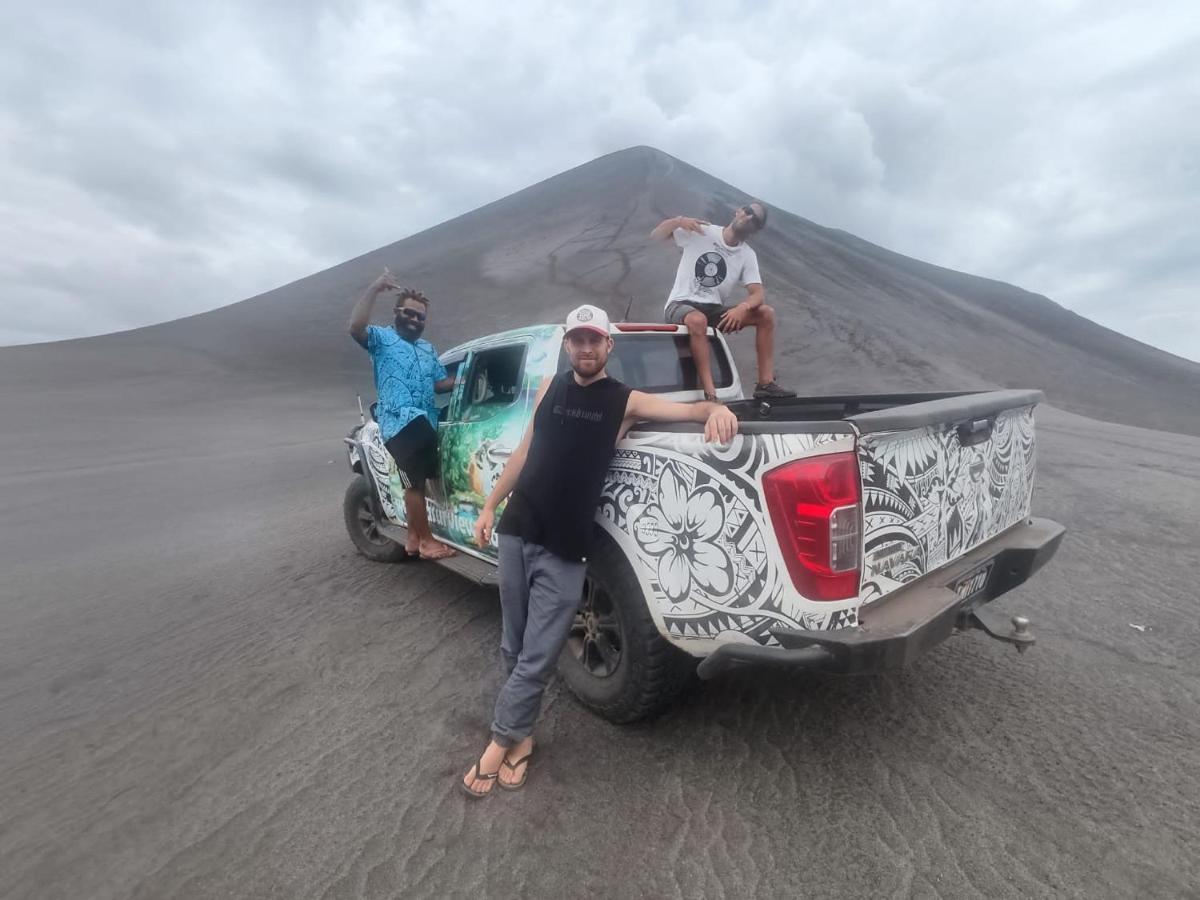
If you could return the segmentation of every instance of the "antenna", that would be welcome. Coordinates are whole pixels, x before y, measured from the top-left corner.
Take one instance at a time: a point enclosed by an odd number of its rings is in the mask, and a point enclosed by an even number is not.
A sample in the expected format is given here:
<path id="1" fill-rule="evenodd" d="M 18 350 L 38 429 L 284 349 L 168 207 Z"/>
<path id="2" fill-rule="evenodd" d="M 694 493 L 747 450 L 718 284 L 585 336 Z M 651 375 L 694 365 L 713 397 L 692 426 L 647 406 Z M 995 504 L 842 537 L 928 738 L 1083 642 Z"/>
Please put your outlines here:
<path id="1" fill-rule="evenodd" d="M 635 297 L 631 295 L 628 302 L 625 312 L 621 321 L 624 322 L 628 321 L 628 317 L 632 307 Z"/>
<path id="2" fill-rule="evenodd" d="M 360 394 L 356 394 L 357 402 L 360 415 L 360 421 L 362 425 L 366 425 L 365 415 L 362 403 Z"/>

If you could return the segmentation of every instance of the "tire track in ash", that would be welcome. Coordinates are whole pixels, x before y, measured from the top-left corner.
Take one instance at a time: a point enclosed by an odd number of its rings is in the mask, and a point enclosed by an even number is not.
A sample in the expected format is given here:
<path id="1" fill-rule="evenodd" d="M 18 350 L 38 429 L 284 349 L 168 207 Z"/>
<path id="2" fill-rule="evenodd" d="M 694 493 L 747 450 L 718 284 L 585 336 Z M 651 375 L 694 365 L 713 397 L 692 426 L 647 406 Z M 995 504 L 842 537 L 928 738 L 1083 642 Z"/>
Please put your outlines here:
<path id="1" fill-rule="evenodd" d="M 1171 537 L 1200 528 L 1200 517 L 1169 473 L 1200 472 L 1200 443 L 1167 437 L 1144 455 L 1132 446 L 1155 435 L 1066 419 L 1046 411 L 1037 512 L 1061 518 L 1072 530 L 1059 558 L 1001 608 L 1033 613 L 1040 643 L 1025 657 L 976 636 L 952 639 L 903 672 L 858 680 L 744 671 L 702 686 L 656 722 L 616 729 L 584 712 L 556 682 L 548 695 L 538 758 L 526 792 L 474 805 L 455 794 L 454 782 L 485 738 L 496 673 L 496 599 L 434 568 L 372 565 L 351 554 L 336 514 L 336 491 L 320 486 L 284 514 L 260 515 L 287 528 L 239 533 L 233 541 L 190 527 L 149 566 L 141 544 L 130 544 L 122 566 L 25 577 L 26 610 L 92 588 L 74 630 L 56 634 L 48 660 L 7 675 L 5 709 L 20 712 L 0 763 L 0 865 L 12 896 L 443 896 L 456 894 L 641 896 L 948 895 L 1181 896 L 1200 886 L 1200 864 L 1191 848 L 1200 825 L 1200 680 L 1194 668 L 1198 626 L 1181 601 L 1193 587 L 1192 572 Z M 106 674 L 49 689 L 56 677 L 103 664 Z M 161 603 L 117 604 L 122 589 L 156 593 Z M 132 608 L 146 617 L 108 622 L 101 614 Z M 1167 473 L 1137 469 L 1138 460 L 1162 465 Z"/>
<path id="2" fill-rule="evenodd" d="M 603 219 L 586 227 L 573 237 L 556 246 L 547 254 L 548 270 L 547 279 L 551 285 L 563 285 L 600 300 L 602 305 L 621 298 L 620 288 L 630 275 L 632 270 L 629 253 L 625 249 L 614 247 L 640 206 L 640 201 L 635 200 L 619 218 L 615 224 Z M 608 287 L 596 287 L 586 281 L 586 276 L 613 266 L 611 260 L 574 272 L 562 272 L 567 267 L 560 265 L 559 255 L 563 250 L 573 247 L 583 248 L 573 251 L 578 254 L 613 254 L 620 267 Z"/>

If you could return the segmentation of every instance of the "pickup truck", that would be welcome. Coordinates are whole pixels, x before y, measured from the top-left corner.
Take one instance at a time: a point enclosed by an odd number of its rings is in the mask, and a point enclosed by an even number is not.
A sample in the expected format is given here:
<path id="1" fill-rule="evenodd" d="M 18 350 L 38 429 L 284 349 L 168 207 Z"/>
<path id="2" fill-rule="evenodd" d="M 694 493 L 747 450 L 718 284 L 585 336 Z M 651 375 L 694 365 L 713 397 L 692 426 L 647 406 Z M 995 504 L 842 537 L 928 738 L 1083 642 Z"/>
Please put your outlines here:
<path id="1" fill-rule="evenodd" d="M 774 402 L 747 401 L 723 335 L 710 330 L 709 339 L 718 397 L 738 415 L 741 432 L 727 445 L 706 444 L 699 424 L 635 426 L 617 446 L 595 520 L 597 532 L 580 607 L 558 667 L 569 689 L 588 707 L 613 722 L 629 722 L 655 713 L 671 702 L 695 674 L 706 680 L 733 666 L 768 665 L 844 673 L 872 672 L 903 666 L 959 629 L 978 629 L 1023 651 L 1034 640 L 1026 618 L 1000 616 L 986 604 L 1024 582 L 1054 555 L 1065 532 L 1061 524 L 1030 516 L 1035 470 L 1034 408 L 1043 398 L 1037 390 L 804 397 Z M 480 583 L 495 583 L 496 547 L 479 548 L 471 535 L 480 508 L 529 422 L 540 382 L 567 366 L 561 325 L 510 330 L 457 346 L 440 357 L 457 386 L 439 399 L 440 478 L 428 483 L 428 515 L 435 535 L 460 553 L 441 563 Z M 403 503 L 397 471 L 374 422 L 365 419 L 346 439 L 353 478 L 344 498 L 345 524 L 358 551 L 374 561 L 405 560 Z M 638 389 L 685 401 L 702 399 L 683 326 L 614 324 L 608 374 Z"/>

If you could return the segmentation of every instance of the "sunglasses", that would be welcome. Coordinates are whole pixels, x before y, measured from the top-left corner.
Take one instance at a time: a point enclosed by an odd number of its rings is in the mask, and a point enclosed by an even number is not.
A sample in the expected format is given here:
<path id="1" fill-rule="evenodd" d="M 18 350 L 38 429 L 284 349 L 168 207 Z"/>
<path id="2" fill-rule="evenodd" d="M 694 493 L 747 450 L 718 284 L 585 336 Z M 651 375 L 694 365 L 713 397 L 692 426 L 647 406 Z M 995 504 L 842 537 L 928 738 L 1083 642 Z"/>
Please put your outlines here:
<path id="1" fill-rule="evenodd" d="M 762 221 L 755 213 L 752 207 L 748 205 L 741 207 L 741 211 L 751 218 L 755 225 L 756 229 L 760 230 L 764 227 L 764 223 Z"/>
<path id="2" fill-rule="evenodd" d="M 397 311 L 406 317 L 419 322 L 424 322 L 426 319 L 426 314 L 418 311 L 409 307 L 403 307 Z"/>

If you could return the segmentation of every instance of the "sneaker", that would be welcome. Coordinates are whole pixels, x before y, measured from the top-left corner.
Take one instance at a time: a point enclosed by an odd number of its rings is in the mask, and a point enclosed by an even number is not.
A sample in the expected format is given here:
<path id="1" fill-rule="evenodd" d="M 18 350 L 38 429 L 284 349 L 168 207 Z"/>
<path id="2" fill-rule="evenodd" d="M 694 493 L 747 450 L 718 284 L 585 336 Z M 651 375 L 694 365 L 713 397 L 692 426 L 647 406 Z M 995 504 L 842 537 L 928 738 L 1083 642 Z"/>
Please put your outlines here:
<path id="1" fill-rule="evenodd" d="M 771 382 L 765 384 L 761 383 L 756 384 L 753 394 L 754 399 L 783 399 L 794 398 L 797 396 L 795 392 L 782 388 L 776 381 L 772 380 Z"/>

